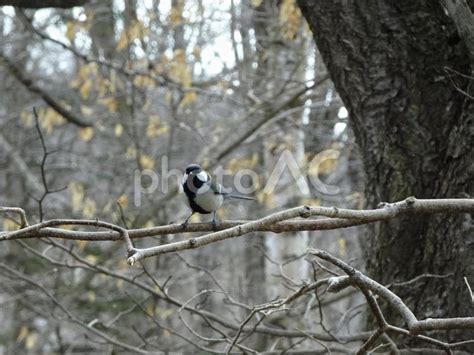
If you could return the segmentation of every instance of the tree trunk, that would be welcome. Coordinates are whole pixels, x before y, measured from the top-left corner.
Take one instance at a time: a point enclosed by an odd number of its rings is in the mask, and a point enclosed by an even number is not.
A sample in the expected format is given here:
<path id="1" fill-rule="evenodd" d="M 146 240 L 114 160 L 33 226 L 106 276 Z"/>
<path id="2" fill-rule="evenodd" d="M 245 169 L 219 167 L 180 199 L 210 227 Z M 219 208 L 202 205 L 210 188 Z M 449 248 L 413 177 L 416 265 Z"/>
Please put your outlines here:
<path id="1" fill-rule="evenodd" d="M 392 202 L 413 195 L 420 198 L 455 198 L 473 196 L 473 123 L 474 101 L 460 90 L 470 94 L 469 79 L 458 74 L 470 75 L 470 63 L 466 47 L 456 32 L 456 28 L 437 1 L 396 1 L 382 0 L 357 1 L 353 0 L 319 1 L 297 0 L 310 26 L 316 42 L 338 91 L 349 111 L 351 124 L 362 152 L 366 175 L 366 198 L 368 207 L 376 207 L 380 201 Z M 436 317 L 473 316 L 473 309 L 463 277 L 474 283 L 474 257 L 472 229 L 469 234 L 470 217 L 466 215 L 405 218 L 374 225 L 369 236 L 364 236 L 368 274 L 383 284 L 409 280 L 424 273 L 450 276 L 441 278 L 423 278 L 410 286 L 393 288 L 409 305 L 418 318 Z M 448 340 L 466 339 L 466 335 L 452 332 L 447 335 Z M 389 310 L 385 310 L 390 319 L 395 319 Z"/>

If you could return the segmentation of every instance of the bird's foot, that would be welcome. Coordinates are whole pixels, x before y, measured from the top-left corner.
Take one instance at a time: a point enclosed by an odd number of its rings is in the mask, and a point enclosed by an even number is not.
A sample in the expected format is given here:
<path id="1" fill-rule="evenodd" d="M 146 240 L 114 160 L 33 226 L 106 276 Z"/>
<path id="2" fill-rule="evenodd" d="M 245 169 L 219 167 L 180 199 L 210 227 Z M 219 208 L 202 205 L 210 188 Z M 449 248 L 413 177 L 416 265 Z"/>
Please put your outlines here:
<path id="1" fill-rule="evenodd" d="M 189 223 L 188 223 L 187 219 L 185 222 L 181 223 L 181 227 L 182 229 L 186 229 L 187 228 Z"/>
<path id="2" fill-rule="evenodd" d="M 212 229 L 215 233 L 217 230 L 217 222 L 214 218 L 211 222 L 212 228 Z"/>

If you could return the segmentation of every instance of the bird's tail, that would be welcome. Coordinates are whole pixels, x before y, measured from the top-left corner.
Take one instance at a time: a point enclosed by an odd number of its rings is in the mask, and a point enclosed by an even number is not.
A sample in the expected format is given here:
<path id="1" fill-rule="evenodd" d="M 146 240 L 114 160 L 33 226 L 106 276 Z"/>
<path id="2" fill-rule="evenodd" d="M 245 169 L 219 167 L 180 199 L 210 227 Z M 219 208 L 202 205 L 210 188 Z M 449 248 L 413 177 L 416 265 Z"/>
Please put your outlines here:
<path id="1" fill-rule="evenodd" d="M 241 195 L 233 194 L 225 194 L 225 198 L 232 199 L 237 199 L 253 201 L 257 200 L 255 198 Z"/>

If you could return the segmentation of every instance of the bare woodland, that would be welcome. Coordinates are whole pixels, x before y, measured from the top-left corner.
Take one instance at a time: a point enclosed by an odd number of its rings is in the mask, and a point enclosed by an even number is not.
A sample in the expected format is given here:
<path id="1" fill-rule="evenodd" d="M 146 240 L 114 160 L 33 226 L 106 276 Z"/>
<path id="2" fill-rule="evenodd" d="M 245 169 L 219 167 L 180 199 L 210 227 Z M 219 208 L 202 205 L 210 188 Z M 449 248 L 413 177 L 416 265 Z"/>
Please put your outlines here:
<path id="1" fill-rule="evenodd" d="M 474 239 L 473 226 L 474 129 L 474 2 L 470 0 L 371 1 L 247 0 L 210 1 L 198 0 L 66 1 L 0 0 L 0 246 L 0 354 L 27 353 L 309 353 L 470 354 L 474 352 Z M 214 228 L 208 215 L 195 215 L 187 226 L 180 225 L 189 213 L 178 185 L 184 168 L 195 161 L 230 187 L 247 191 L 256 201 L 227 203 L 218 211 L 219 222 Z"/>

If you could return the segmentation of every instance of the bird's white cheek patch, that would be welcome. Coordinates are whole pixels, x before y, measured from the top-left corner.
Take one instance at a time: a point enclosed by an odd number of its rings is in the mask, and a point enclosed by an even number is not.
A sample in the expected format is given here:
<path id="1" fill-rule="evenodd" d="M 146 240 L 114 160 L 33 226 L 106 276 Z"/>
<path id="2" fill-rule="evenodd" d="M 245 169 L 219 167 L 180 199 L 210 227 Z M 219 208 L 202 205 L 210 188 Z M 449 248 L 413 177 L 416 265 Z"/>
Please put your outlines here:
<path id="1" fill-rule="evenodd" d="M 202 171 L 200 172 L 196 175 L 200 181 L 205 182 L 209 181 L 208 180 L 208 176 L 206 172 Z"/>
<path id="2" fill-rule="evenodd" d="M 185 173 L 182 178 L 181 185 L 184 185 L 186 183 L 188 176 L 189 175 Z"/>

